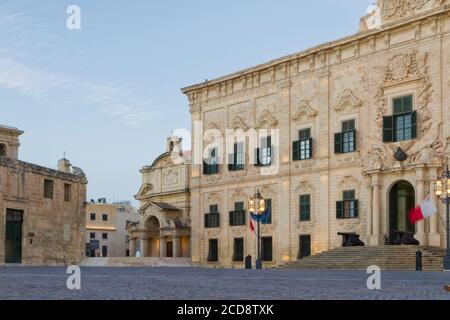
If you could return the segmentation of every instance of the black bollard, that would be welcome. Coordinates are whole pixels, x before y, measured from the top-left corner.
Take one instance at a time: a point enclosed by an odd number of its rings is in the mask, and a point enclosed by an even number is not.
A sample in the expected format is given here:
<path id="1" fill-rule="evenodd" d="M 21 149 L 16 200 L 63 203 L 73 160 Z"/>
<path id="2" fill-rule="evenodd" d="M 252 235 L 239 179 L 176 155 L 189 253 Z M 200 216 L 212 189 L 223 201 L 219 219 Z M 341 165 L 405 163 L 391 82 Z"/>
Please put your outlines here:
<path id="1" fill-rule="evenodd" d="M 422 271 L 422 253 L 419 249 L 416 253 L 416 271 Z"/>
<path id="2" fill-rule="evenodd" d="M 253 256 L 249 255 L 245 258 L 245 269 L 252 269 L 252 257 Z"/>

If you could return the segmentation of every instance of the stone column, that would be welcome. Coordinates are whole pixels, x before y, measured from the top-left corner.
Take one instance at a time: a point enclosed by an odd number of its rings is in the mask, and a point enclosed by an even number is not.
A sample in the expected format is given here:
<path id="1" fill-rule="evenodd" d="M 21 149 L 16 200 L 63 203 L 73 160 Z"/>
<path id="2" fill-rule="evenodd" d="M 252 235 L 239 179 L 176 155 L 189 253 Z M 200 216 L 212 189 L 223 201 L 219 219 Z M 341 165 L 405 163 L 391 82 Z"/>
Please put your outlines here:
<path id="1" fill-rule="evenodd" d="M 370 239 L 373 234 L 373 188 L 371 184 L 371 182 L 367 187 L 367 241 L 367 245 L 369 245 Z"/>
<path id="2" fill-rule="evenodd" d="M 136 240 L 134 239 L 130 239 L 129 242 L 129 253 L 130 257 L 135 257 L 136 249 Z"/>
<path id="3" fill-rule="evenodd" d="M 160 257 L 165 257 L 166 255 L 166 244 L 164 236 L 160 236 Z"/>
<path id="4" fill-rule="evenodd" d="M 371 239 L 370 244 L 372 246 L 377 246 L 382 244 L 382 237 L 380 234 L 381 212 L 381 188 L 379 182 L 379 175 L 374 175 L 372 180 L 373 194 L 373 230 Z"/>
<path id="5" fill-rule="evenodd" d="M 174 236 L 173 239 L 173 257 L 175 258 L 180 256 L 180 237 L 178 236 Z"/>
<path id="6" fill-rule="evenodd" d="M 429 177 L 430 179 L 430 191 L 432 198 L 433 202 L 435 203 L 438 210 L 438 213 L 430 217 L 430 221 L 429 222 L 430 228 L 428 236 L 428 246 L 441 246 L 441 239 L 438 228 L 438 222 L 439 218 L 438 215 L 441 211 L 443 207 L 442 203 L 436 196 L 435 192 L 433 192 L 434 188 L 434 184 L 437 180 L 437 168 L 431 168 Z"/>
<path id="7" fill-rule="evenodd" d="M 420 204 L 425 198 L 425 192 L 423 176 L 423 169 L 419 169 L 417 173 L 417 195 L 416 204 Z M 421 245 L 426 245 L 425 231 L 424 226 L 424 222 L 423 220 L 416 223 L 416 233 L 415 238 L 419 241 Z"/>
<path id="8" fill-rule="evenodd" d="M 148 240 L 146 239 L 141 238 L 140 243 L 140 249 L 141 257 L 147 257 L 148 253 L 147 250 L 148 252 Z"/>

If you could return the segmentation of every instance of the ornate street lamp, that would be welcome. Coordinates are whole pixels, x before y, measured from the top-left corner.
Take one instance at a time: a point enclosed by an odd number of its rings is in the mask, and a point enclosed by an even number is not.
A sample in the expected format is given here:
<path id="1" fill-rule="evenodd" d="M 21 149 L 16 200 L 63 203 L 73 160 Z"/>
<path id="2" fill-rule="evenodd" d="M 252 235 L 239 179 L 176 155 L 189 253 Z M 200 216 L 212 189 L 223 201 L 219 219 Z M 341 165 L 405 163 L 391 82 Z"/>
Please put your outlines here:
<path id="1" fill-rule="evenodd" d="M 446 250 L 446 254 L 444 260 L 444 270 L 450 271 L 450 172 L 448 164 L 444 170 L 441 176 L 436 183 L 435 187 L 435 191 L 436 195 L 446 206 L 446 239 L 447 246 Z"/>
<path id="2" fill-rule="evenodd" d="M 249 212 L 255 215 L 260 216 L 264 214 L 266 209 L 265 206 L 265 201 L 258 189 L 254 197 L 250 198 L 249 202 L 248 203 Z M 262 269 L 261 250 L 261 219 L 257 219 L 257 254 L 256 269 Z"/>

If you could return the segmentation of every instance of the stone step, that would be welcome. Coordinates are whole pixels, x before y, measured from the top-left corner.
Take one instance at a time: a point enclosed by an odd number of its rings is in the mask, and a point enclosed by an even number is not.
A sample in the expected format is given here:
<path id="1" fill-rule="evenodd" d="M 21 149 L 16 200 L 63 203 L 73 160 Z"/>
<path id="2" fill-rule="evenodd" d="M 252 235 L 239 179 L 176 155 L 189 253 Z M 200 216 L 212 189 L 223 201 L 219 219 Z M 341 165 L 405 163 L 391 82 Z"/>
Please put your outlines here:
<path id="1" fill-rule="evenodd" d="M 190 258 L 169 258 L 147 257 L 143 258 L 127 257 L 111 257 L 107 258 L 86 258 L 81 262 L 80 266 L 87 267 L 188 267 L 192 266 Z"/>

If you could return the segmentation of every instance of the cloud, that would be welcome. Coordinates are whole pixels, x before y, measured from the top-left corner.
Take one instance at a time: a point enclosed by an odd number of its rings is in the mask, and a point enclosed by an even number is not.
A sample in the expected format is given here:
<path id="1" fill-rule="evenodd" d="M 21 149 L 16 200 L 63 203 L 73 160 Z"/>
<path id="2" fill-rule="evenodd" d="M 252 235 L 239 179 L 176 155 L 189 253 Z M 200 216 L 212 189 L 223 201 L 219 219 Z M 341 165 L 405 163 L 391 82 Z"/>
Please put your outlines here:
<path id="1" fill-rule="evenodd" d="M 79 52 L 75 54 L 65 54 L 56 50 L 62 50 L 67 52 L 67 48 L 53 50 L 49 53 L 35 55 L 34 52 L 55 40 L 51 35 L 39 33 L 39 37 L 34 33 L 33 24 L 43 24 L 26 12 L 13 12 L 11 8 L 0 6 L 0 88 L 14 90 L 22 94 L 38 99 L 57 96 L 75 102 L 79 105 L 95 106 L 101 114 L 114 118 L 120 123 L 126 126 L 138 126 L 153 118 L 153 114 L 147 110 L 149 98 L 143 95 L 140 88 L 131 86 L 124 87 L 113 84 L 106 84 L 74 74 L 57 72 L 48 69 L 56 59 L 68 59 L 62 61 L 64 65 L 72 66 L 77 55 L 84 54 Z"/>

